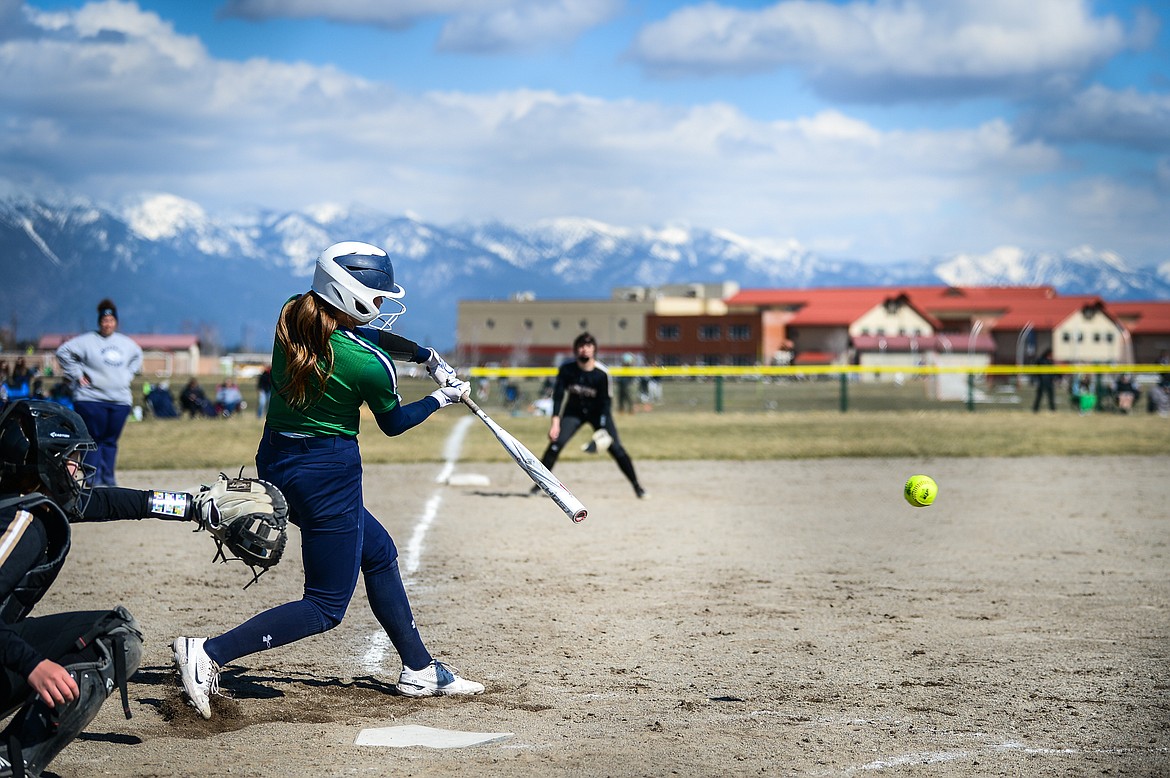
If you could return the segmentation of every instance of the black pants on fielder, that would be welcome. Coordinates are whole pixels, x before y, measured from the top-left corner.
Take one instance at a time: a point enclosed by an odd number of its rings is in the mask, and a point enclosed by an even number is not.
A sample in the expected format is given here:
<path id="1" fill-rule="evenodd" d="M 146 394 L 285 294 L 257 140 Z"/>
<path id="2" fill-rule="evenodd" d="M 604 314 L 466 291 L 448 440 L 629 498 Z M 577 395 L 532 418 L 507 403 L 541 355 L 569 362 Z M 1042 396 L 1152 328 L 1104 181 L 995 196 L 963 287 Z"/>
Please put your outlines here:
<path id="1" fill-rule="evenodd" d="M 590 424 L 594 430 L 605 429 L 612 439 L 608 452 L 618 464 L 619 468 L 632 485 L 639 498 L 644 492 L 637 478 L 632 461 L 622 445 L 616 428 L 611 417 L 606 416 L 604 424 L 600 418 L 583 418 L 572 416 L 562 416 L 560 424 L 560 431 L 557 439 L 549 444 L 541 458 L 542 464 L 551 471 L 564 447 L 585 422 Z"/>

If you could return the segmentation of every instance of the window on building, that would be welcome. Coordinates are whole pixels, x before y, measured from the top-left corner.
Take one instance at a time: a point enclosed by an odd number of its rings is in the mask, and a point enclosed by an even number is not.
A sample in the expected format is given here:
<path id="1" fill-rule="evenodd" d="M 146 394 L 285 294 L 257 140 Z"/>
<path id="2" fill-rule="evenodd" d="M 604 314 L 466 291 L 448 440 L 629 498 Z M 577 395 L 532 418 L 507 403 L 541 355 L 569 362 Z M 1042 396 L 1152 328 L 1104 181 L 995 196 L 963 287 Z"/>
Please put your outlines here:
<path id="1" fill-rule="evenodd" d="M 581 330 L 588 330 L 588 323 L 586 319 L 581 319 L 579 322 L 579 326 Z"/>
<path id="2" fill-rule="evenodd" d="M 552 319 L 550 323 L 552 328 L 555 329 L 559 329 L 560 325 L 560 320 L 558 319 Z"/>
<path id="3" fill-rule="evenodd" d="M 1067 343 L 1072 341 L 1071 340 L 1071 334 L 1065 331 L 1062 335 L 1062 341 Z"/>
<path id="4" fill-rule="evenodd" d="M 675 341 L 679 340 L 680 336 L 679 326 L 674 324 L 663 324 L 658 326 L 658 339 L 662 341 Z"/>
<path id="5" fill-rule="evenodd" d="M 662 355 L 658 360 L 661 365 L 666 366 L 680 366 L 681 362 L 679 357 L 676 355 Z"/>
<path id="6" fill-rule="evenodd" d="M 1111 333 L 1106 333 L 1105 339 L 1106 338 L 1106 343 L 1112 343 L 1114 340 L 1114 333 L 1110 332 Z"/>
<path id="7" fill-rule="evenodd" d="M 618 328 L 623 330 L 627 328 L 628 324 L 627 320 L 624 318 L 618 320 Z"/>
<path id="8" fill-rule="evenodd" d="M 722 328 L 718 325 L 707 324 L 699 326 L 698 337 L 700 341 L 717 341 L 721 339 L 721 332 Z"/>
<path id="9" fill-rule="evenodd" d="M 700 357 L 699 364 L 703 366 L 718 366 L 722 364 L 722 355 L 716 354 L 705 354 Z"/>
<path id="10" fill-rule="evenodd" d="M 750 325 L 729 325 L 728 330 L 728 339 L 734 341 L 747 341 L 751 339 L 751 329 Z"/>
<path id="11" fill-rule="evenodd" d="M 755 361 L 750 355 L 733 355 L 731 359 L 731 365 L 745 367 L 755 365 Z"/>
<path id="12" fill-rule="evenodd" d="M 486 327 L 489 329 L 493 329 L 495 325 L 495 323 L 493 319 L 490 319 L 486 320 Z"/>
<path id="13" fill-rule="evenodd" d="M 530 319 L 525 319 L 523 323 L 525 328 L 526 329 L 531 330 L 533 327 L 533 321 Z"/>
<path id="14" fill-rule="evenodd" d="M 1097 332 L 1093 334 L 1093 340 L 1096 344 L 1101 342 L 1101 333 Z"/>

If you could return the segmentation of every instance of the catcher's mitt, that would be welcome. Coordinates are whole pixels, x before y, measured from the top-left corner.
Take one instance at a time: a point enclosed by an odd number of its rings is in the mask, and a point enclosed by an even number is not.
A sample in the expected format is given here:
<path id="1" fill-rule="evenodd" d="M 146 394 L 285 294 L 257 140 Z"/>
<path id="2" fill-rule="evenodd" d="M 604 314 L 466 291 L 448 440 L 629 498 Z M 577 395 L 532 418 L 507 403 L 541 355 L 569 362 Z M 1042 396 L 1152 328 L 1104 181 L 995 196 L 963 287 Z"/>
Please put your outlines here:
<path id="1" fill-rule="evenodd" d="M 244 588 L 256 582 L 261 575 L 280 561 L 286 542 L 288 508 L 283 494 L 273 485 L 263 480 L 243 477 L 229 478 L 223 473 L 211 486 L 203 486 L 199 492 L 193 495 L 195 518 L 199 525 L 198 529 L 206 529 L 216 542 L 217 552 L 212 561 L 241 560 L 252 570 L 253 578 Z"/>

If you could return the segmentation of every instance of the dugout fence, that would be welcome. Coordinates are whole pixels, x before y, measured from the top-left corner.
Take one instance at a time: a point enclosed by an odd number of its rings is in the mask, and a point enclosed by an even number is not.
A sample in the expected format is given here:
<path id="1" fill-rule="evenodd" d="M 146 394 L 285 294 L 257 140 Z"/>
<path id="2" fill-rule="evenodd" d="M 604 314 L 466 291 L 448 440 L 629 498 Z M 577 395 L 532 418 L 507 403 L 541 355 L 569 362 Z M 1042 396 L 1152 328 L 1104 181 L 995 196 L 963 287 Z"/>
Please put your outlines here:
<path id="1" fill-rule="evenodd" d="M 625 367 L 607 368 L 614 380 L 614 409 L 619 412 L 619 396 L 624 385 L 629 394 L 633 412 L 737 412 L 741 413 L 811 411 L 922 411 L 926 410 L 1031 412 L 1039 375 L 1053 376 L 1057 409 L 1081 412 L 1087 410 L 1080 394 L 1091 391 L 1093 412 L 1113 412 L 1118 409 L 1114 388 L 1120 375 L 1132 375 L 1140 393 L 1133 412 L 1162 411 L 1169 400 L 1170 365 L 1077 365 L 1067 364 L 1051 366 L 957 365 L 880 365 Z M 479 404 L 519 414 L 546 412 L 546 398 L 556 372 L 554 368 L 473 367 L 468 370 Z"/>

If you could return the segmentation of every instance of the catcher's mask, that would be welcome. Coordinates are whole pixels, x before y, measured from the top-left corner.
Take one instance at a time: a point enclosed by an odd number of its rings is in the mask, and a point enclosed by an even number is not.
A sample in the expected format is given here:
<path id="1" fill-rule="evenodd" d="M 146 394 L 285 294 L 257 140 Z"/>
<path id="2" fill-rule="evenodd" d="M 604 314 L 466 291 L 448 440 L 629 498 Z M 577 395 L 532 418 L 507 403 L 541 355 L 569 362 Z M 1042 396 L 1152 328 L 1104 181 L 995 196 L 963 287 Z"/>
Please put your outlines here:
<path id="1" fill-rule="evenodd" d="M 35 490 L 45 493 L 72 519 L 80 518 L 88 501 L 95 468 L 83 462 L 84 453 L 95 450 L 96 446 L 80 416 L 71 410 L 51 401 L 30 399 L 14 402 L 0 416 L 0 486 L 5 492 Z"/>
<path id="2" fill-rule="evenodd" d="M 395 281 L 392 263 L 385 251 L 371 244 L 354 241 L 344 241 L 333 245 L 325 250 L 317 261 L 312 290 L 318 297 L 363 324 L 378 330 L 389 330 L 396 319 L 406 311 L 406 306 L 400 301 L 406 292 Z M 398 309 L 385 313 L 380 311 L 379 298 L 393 304 Z"/>

